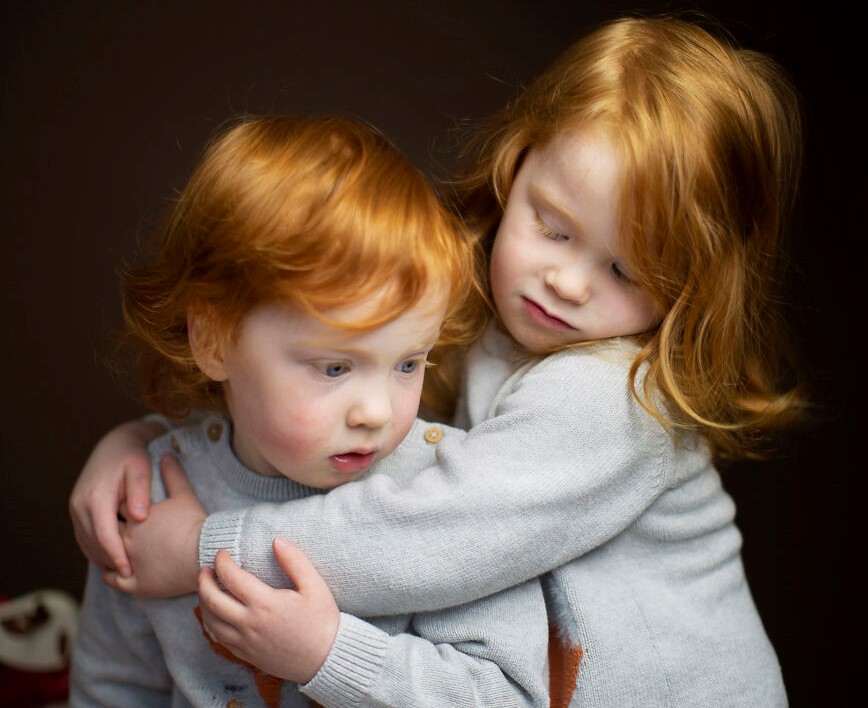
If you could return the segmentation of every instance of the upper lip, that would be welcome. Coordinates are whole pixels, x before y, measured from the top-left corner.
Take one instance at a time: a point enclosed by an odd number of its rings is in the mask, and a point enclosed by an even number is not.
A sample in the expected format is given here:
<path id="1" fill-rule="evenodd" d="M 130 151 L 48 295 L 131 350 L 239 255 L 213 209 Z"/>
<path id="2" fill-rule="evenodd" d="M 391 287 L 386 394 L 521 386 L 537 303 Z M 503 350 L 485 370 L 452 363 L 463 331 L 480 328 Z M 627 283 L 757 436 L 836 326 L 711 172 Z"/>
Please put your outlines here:
<path id="1" fill-rule="evenodd" d="M 376 453 L 377 448 L 372 448 L 368 449 L 349 450 L 334 454 L 334 457 L 339 457 L 352 454 L 357 455 L 363 456 Z"/>
<path id="2" fill-rule="evenodd" d="M 563 323 L 566 326 L 575 329 L 571 324 L 562 318 L 554 314 L 542 304 L 532 298 L 523 295 L 523 298 L 534 305 L 540 309 L 549 317 Z"/>

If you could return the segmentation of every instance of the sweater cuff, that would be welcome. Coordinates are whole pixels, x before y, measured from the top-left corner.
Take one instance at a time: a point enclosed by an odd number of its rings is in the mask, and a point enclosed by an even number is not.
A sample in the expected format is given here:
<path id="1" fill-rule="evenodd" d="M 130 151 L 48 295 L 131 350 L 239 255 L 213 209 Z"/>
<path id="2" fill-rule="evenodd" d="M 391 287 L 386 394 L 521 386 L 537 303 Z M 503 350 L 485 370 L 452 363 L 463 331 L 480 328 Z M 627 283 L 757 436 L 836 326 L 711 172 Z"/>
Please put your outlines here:
<path id="1" fill-rule="evenodd" d="M 352 615 L 341 613 L 337 635 L 328 656 L 318 672 L 307 684 L 300 686 L 301 692 L 324 705 L 352 706 L 361 704 L 367 695 L 369 687 L 382 668 L 389 638 L 387 633 Z"/>
<path id="2" fill-rule="evenodd" d="M 221 549 L 227 550 L 235 561 L 241 565 L 239 558 L 239 542 L 244 517 L 246 513 L 245 509 L 210 514 L 203 524 L 199 540 L 199 563 L 201 567 L 213 567 L 216 554 Z"/>
<path id="3" fill-rule="evenodd" d="M 169 419 L 162 415 L 157 413 L 148 413 L 141 418 L 142 422 L 153 423 L 157 423 L 163 426 L 166 432 L 173 430 L 176 427 Z"/>

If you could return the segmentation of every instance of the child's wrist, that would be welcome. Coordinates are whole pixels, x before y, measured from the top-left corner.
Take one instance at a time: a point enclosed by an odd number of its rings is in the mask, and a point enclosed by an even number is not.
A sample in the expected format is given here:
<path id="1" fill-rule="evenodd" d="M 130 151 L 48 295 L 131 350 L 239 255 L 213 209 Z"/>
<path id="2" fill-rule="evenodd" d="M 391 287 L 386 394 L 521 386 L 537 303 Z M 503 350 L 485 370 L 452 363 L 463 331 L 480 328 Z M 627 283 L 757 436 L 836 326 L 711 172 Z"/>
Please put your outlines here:
<path id="1" fill-rule="evenodd" d="M 188 592 L 196 592 L 198 589 L 198 584 L 200 568 L 199 553 L 199 539 L 201 534 L 201 530 L 204 523 L 204 519 L 194 523 L 191 527 L 189 535 L 187 557 L 182 573 L 182 577 L 186 578 L 185 583 Z"/>

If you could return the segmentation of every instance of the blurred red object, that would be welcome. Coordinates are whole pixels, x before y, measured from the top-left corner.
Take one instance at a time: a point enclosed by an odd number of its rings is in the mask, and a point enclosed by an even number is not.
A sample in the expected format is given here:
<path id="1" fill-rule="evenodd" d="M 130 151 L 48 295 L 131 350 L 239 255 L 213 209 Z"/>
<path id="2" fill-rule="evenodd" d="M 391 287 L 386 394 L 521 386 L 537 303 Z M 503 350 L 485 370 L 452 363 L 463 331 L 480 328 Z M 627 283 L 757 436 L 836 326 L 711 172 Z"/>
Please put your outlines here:
<path id="1" fill-rule="evenodd" d="M 50 589 L 36 591 L 12 599 L 0 597 L 0 707 L 5 708 L 26 708 L 67 701 L 69 692 L 70 657 L 74 636 L 78 626 L 78 603 L 65 592 Z"/>

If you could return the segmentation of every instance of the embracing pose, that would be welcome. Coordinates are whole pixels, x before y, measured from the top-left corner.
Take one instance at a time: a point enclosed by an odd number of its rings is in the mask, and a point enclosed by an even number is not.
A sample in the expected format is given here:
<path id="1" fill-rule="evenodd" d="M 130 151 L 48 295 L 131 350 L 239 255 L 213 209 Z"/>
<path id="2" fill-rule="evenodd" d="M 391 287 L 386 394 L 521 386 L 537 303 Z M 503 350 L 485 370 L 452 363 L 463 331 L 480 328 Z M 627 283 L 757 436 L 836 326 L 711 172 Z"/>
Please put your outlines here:
<path id="1" fill-rule="evenodd" d="M 184 463 L 191 487 L 209 513 L 233 513 L 251 505 L 313 499 L 368 472 L 391 485 L 405 486 L 416 472 L 433 465 L 442 428 L 423 426 L 416 418 L 428 353 L 438 341 L 447 344 L 464 331 L 475 287 L 473 246 L 442 206 L 424 178 L 388 141 L 368 127 L 340 119 L 285 116 L 244 120 L 215 139 L 175 205 L 154 256 L 123 274 L 125 331 L 137 353 L 145 396 L 158 411 L 176 415 L 194 407 L 207 413 L 198 422 L 175 429 L 151 443 L 155 500 L 166 495 L 157 469 L 162 456 L 172 452 Z M 212 573 L 202 576 L 202 592 L 165 599 L 129 595 L 105 585 L 96 566 L 91 567 L 73 654 L 71 706 L 298 706 L 317 705 L 547 706 L 547 621 L 540 580 L 534 578 L 481 600 L 421 613 L 388 612 L 367 621 L 339 611 L 325 583 L 294 546 L 279 538 L 273 551 L 301 594 L 312 601 L 308 621 L 291 629 L 301 643 L 282 642 L 280 606 L 255 652 L 238 651 L 231 639 L 224 640 L 219 622 L 228 601 Z M 240 599 L 256 606 L 258 597 L 235 583 L 227 556 L 218 567 L 220 578 Z M 169 576 L 180 562 L 163 546 L 158 571 Z M 171 494 L 180 483 L 168 473 L 164 488 Z M 184 524 L 176 524 L 171 534 L 184 540 Z"/>
<path id="2" fill-rule="evenodd" d="M 257 664 L 268 659 L 256 642 L 270 630 L 288 654 L 317 607 L 316 594 L 291 585 L 271 546 L 277 536 L 295 542 L 321 575 L 341 610 L 359 616 L 427 612 L 472 602 L 540 577 L 552 630 L 549 663 L 551 704 L 579 706 L 786 706 L 780 669 L 745 580 L 733 502 L 722 486 L 715 462 L 763 454 L 774 434 L 797 420 L 803 406 L 777 312 L 788 217 L 794 200 L 801 161 L 800 105 L 784 72 L 766 55 L 736 47 L 701 26 L 673 18 L 627 18 L 605 24 L 572 46 L 510 105 L 483 126 L 459 189 L 461 214 L 485 254 L 484 275 L 493 310 L 471 346 L 446 346 L 438 368 L 461 392 L 455 408 L 438 399 L 466 435 L 445 427 L 431 466 L 397 484 L 375 471 L 315 498 L 208 513 L 181 481 L 168 499 L 148 508 L 142 446 L 151 435 L 142 421 L 121 426 L 100 442 L 74 490 L 71 507 L 80 544 L 89 558 L 106 565 L 105 582 L 128 592 L 168 596 L 196 591 L 213 602 L 215 636 Z M 247 597 L 260 592 L 273 604 L 281 626 L 268 625 Z M 227 575 L 224 594 L 199 565 Z M 114 516 L 122 502 L 129 512 L 121 535 Z"/>

